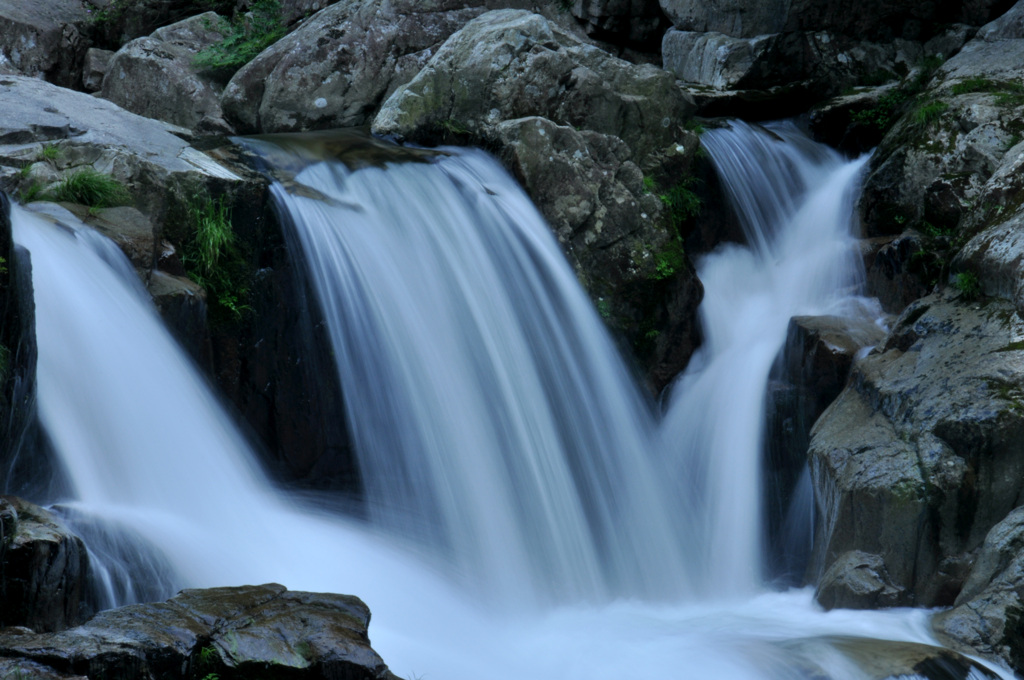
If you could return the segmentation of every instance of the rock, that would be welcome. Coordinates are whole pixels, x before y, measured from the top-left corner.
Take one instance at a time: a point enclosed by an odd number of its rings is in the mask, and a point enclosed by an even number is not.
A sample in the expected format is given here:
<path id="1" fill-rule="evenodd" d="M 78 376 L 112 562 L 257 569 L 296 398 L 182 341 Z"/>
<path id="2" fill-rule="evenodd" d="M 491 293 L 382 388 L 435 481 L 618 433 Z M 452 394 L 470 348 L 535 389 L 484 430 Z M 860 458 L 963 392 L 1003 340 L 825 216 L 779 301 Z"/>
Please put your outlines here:
<path id="1" fill-rule="evenodd" d="M 836 608 L 873 609 L 892 607 L 902 600 L 902 588 L 894 585 L 890 582 L 884 562 L 881 557 L 859 551 L 850 551 L 839 556 L 822 577 L 816 588 L 815 598 L 827 611 Z"/>
<path id="2" fill-rule="evenodd" d="M 1024 432 L 1024 411 L 1020 399 L 1024 385 L 1024 366 L 1017 355 L 1024 333 L 1024 323 L 1009 303 L 996 299 L 970 305 L 950 294 L 934 294 L 914 303 L 904 311 L 883 345 L 855 364 L 848 386 L 815 424 L 809 454 L 821 519 L 814 555 L 818 574 L 830 570 L 843 554 L 856 550 L 877 555 L 884 562 L 891 585 L 900 591 L 892 605 L 942 606 L 951 604 L 960 590 L 972 555 L 993 525 L 1021 502 L 1024 461 L 1019 445 Z"/>
<path id="3" fill-rule="evenodd" d="M 896 95 L 898 88 L 897 83 L 889 83 L 878 87 L 860 88 L 850 94 L 839 96 L 818 104 L 810 112 L 808 122 L 809 131 L 816 140 L 851 153 L 866 153 L 879 144 L 882 138 L 882 131 L 872 124 L 861 122 L 858 117 L 871 110 L 880 107 L 883 97 Z"/>
<path id="4" fill-rule="evenodd" d="M 209 365 L 210 361 L 208 339 L 206 292 L 203 288 L 186 277 L 178 276 L 159 270 L 153 270 L 150 274 L 147 288 L 157 308 L 171 333 L 196 361 L 200 365 Z"/>
<path id="5" fill-rule="evenodd" d="M 414 141 L 436 139 L 448 128 L 478 136 L 501 122 L 531 116 L 541 116 L 561 125 L 617 136 L 627 144 L 636 160 L 685 138 L 680 124 L 694 111 L 668 73 L 649 65 L 633 65 L 578 40 L 539 15 L 517 10 L 497 10 L 479 17 L 451 37 L 412 81 L 392 93 L 372 123 L 374 133 Z"/>
<path id="6" fill-rule="evenodd" d="M 100 91 L 101 96 L 134 113 L 177 125 L 206 134 L 233 134 L 233 129 L 224 121 L 219 100 L 223 88 L 209 78 L 199 74 L 193 62 L 202 49 L 221 40 L 223 36 L 216 30 L 221 17 L 211 11 L 159 29 L 149 36 L 133 40 L 116 52 L 110 60 Z"/>
<path id="7" fill-rule="evenodd" d="M 271 585 L 184 591 L 166 602 L 130 606 L 102 612 L 83 625 L 60 633 L 35 634 L 18 631 L 0 631 L 0 656 L 8 663 L 36 663 L 58 677 L 74 674 L 95 677 L 154 677 L 175 678 L 220 676 L 227 677 L 260 677 L 272 667 L 274 675 L 298 678 L 347 678 L 362 680 L 388 680 L 394 677 L 370 646 L 367 631 L 370 614 L 364 603 L 352 596 L 287 591 L 283 586 Z"/>
<path id="8" fill-rule="evenodd" d="M 241 176 L 191 146 L 175 133 L 186 134 L 182 129 L 125 111 L 111 102 L 61 88 L 30 78 L 8 76 L 0 78 L 0 107 L 6 112 L 0 126 L 0 164 L 20 167 L 44 160 L 44 146 L 54 146 L 57 154 L 51 165 L 64 175 L 88 165 L 123 182 L 132 194 L 135 206 L 157 224 L 164 224 L 168 212 L 183 211 L 198 189 L 204 188 L 212 193 L 241 190 L 245 183 Z M 14 191 L 23 187 L 5 187 Z"/>
<path id="9" fill-rule="evenodd" d="M 898 236 L 867 239 L 862 242 L 866 275 L 866 293 L 878 300 L 884 310 L 889 313 L 898 314 L 914 301 L 928 294 L 941 270 L 941 263 L 934 261 L 933 256 L 926 251 L 925 239 L 915 232 L 906 232 Z"/>
<path id="10" fill-rule="evenodd" d="M 1024 39 L 1024 2 L 1018 1 L 1004 14 L 982 27 L 978 32 L 977 37 L 981 40 L 992 42 L 1009 39 Z"/>
<path id="11" fill-rule="evenodd" d="M 80 0 L 41 0 L 30 2 L 18 0 L 1 0 L 0 5 L 0 66 L 11 72 L 44 79 L 63 85 L 72 86 L 79 81 L 80 66 L 87 46 L 80 33 L 79 26 L 83 24 L 88 16 Z"/>
<path id="12" fill-rule="evenodd" d="M 1013 668 L 1024 668 L 1024 630 L 1022 626 L 1021 613 L 1024 605 L 1024 508 L 1017 508 L 990 531 L 979 551 L 963 589 L 956 601 L 954 608 L 937 614 L 933 619 L 933 626 L 942 642 L 963 652 L 998 659 Z"/>
<path id="13" fill-rule="evenodd" d="M 3 526 L 3 550 L 0 556 L 0 599 L 4 603 L 0 610 L 0 626 L 24 626 L 40 631 L 60 630 L 81 622 L 85 615 L 83 599 L 88 561 L 85 546 L 78 537 L 70 533 L 52 513 L 18 498 L 0 496 L 0 522 Z"/>
<path id="14" fill-rule="evenodd" d="M 572 15 L 584 23 L 587 34 L 599 40 L 605 40 L 617 44 L 625 44 L 643 47 L 658 39 L 663 31 L 667 22 L 661 10 L 658 0 L 574 0 L 571 9 Z"/>
<path id="15" fill-rule="evenodd" d="M 1012 39 L 990 42 L 976 38 L 939 68 L 924 93 L 901 109 L 902 117 L 885 137 L 872 159 L 860 206 L 862 218 L 868 235 L 900 233 L 906 226 L 915 226 L 922 230 L 924 222 L 942 230 L 961 230 L 967 208 L 980 199 L 985 184 L 1003 164 L 1008 152 L 1020 139 L 1020 120 L 1024 112 L 1018 65 L 1024 57 L 1024 40 Z"/>
<path id="16" fill-rule="evenodd" d="M 85 91 L 90 93 L 99 91 L 102 86 L 103 79 L 108 70 L 110 61 L 115 52 L 94 48 L 89 48 L 86 53 L 84 60 L 83 69 L 82 86 Z"/>
<path id="17" fill-rule="evenodd" d="M 470 20 L 483 12 L 482 1 L 434 0 L 426 4 L 417 0 L 401 0 L 383 4 L 370 0 L 344 0 L 321 11 L 304 22 L 298 29 L 269 48 L 235 74 L 224 92 L 222 102 L 226 117 L 243 133 L 295 131 L 359 126 L 368 122 L 382 100 L 400 85 L 412 79 L 441 43 Z"/>
<path id="18" fill-rule="evenodd" d="M 986 295 L 999 297 L 1011 301 L 1020 314 L 1024 314 L 1024 258 L 1024 235 L 1021 230 L 1024 223 L 1024 210 L 1001 223 L 982 232 L 969 241 L 956 257 L 954 264 L 955 268 L 972 272 L 977 278 L 982 292 Z"/>
<path id="19" fill-rule="evenodd" d="M 778 34 L 762 35 L 751 38 L 738 38 L 715 32 L 681 31 L 671 28 L 664 36 L 662 46 L 664 67 L 685 82 L 709 86 L 716 89 L 766 89 L 780 84 L 806 79 L 807 70 L 802 62 L 804 36 L 800 34 L 782 36 Z"/>
<path id="20" fill-rule="evenodd" d="M 746 38 L 767 34 L 798 31 L 822 31 L 865 39 L 886 41 L 895 38 L 914 40 L 926 39 L 944 24 L 964 21 L 976 25 L 989 21 L 1000 11 L 1002 4 L 993 0 L 963 3 L 922 3 L 911 0 L 872 0 L 855 8 L 838 0 L 773 0 L 766 2 L 759 0 L 661 0 L 661 6 L 677 29 L 686 31 L 717 32 L 736 37 Z"/>
<path id="21" fill-rule="evenodd" d="M 159 28 L 192 15 L 201 13 L 200 4 L 202 9 L 229 12 L 235 8 L 236 3 L 229 0 L 212 0 L 199 3 L 188 0 L 88 0 L 93 7 L 92 20 L 88 26 L 88 32 L 94 44 L 99 47 L 116 50 L 134 39 L 149 35 Z M 301 0 L 285 0 L 284 4 Z"/>

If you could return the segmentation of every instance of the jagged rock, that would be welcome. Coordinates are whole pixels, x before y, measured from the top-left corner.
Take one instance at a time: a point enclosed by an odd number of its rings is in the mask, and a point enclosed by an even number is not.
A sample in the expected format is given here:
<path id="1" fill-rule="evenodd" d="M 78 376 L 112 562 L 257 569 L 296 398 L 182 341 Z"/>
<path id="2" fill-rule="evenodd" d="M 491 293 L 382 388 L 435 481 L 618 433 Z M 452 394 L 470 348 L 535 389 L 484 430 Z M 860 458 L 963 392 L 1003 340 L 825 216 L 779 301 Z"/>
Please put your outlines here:
<path id="1" fill-rule="evenodd" d="M 133 677 L 191 678 L 215 675 L 227 677 L 260 677 L 268 673 L 295 678 L 343 678 L 355 680 L 390 680 L 394 677 L 370 645 L 367 634 L 370 612 L 360 600 L 351 596 L 287 591 L 282 585 L 270 585 L 184 591 L 166 602 L 136 605 L 102 612 L 83 625 L 60 633 L 40 634 L 15 630 L 0 631 L 0 655 L 7 664 L 37 664 L 49 678 L 82 675 L 94 678 Z"/>
<path id="2" fill-rule="evenodd" d="M 1024 631 L 1021 613 L 1024 607 L 1024 508 L 1017 508 L 989 532 L 975 560 L 963 589 L 956 601 L 954 608 L 937 614 L 933 620 L 933 625 L 943 643 L 964 652 L 998 659 L 1014 668 L 1024 668 Z"/>
<path id="3" fill-rule="evenodd" d="M 451 128 L 477 135 L 501 122 L 531 116 L 542 116 L 558 124 L 617 136 L 628 144 L 636 160 L 686 137 L 681 125 L 693 110 L 668 73 L 648 65 L 633 65 L 576 39 L 539 15 L 517 10 L 498 10 L 482 15 L 450 38 L 413 80 L 389 97 L 372 123 L 374 133 L 412 140 L 434 139 Z"/>
<path id="4" fill-rule="evenodd" d="M 96 46 L 116 50 L 134 39 L 149 35 L 159 28 L 201 12 L 194 0 L 88 0 L 93 20 L 88 27 L 88 32 Z M 237 4 L 231 0 L 204 0 L 202 9 L 231 12 Z M 297 0 L 286 0 L 282 6 Z"/>
<path id="5" fill-rule="evenodd" d="M 1005 300 L 986 300 L 983 305 L 967 303 L 956 295 L 933 294 L 905 309 L 883 346 L 855 364 L 849 385 L 815 424 L 809 454 L 822 519 L 814 549 L 818 574 L 834 566 L 843 554 L 856 549 L 882 558 L 892 586 L 900 590 L 893 604 L 927 606 L 951 605 L 962 584 L 971 557 L 991 527 L 1022 501 L 1024 462 L 1019 443 L 1024 435 L 1024 412 L 1020 399 L 1024 385 L 1024 370 L 1018 356 L 1024 333 L 1024 323 Z"/>
<path id="6" fill-rule="evenodd" d="M 0 554 L 0 626 L 24 626 L 40 631 L 60 630 L 81 622 L 86 614 L 83 601 L 88 561 L 85 546 L 78 537 L 70 533 L 52 513 L 19 498 L 0 496 L 0 520 L 3 530 L 0 540 L 4 546 Z"/>
<path id="7" fill-rule="evenodd" d="M 836 608 L 874 609 L 894 606 L 900 602 L 903 589 L 890 583 L 884 562 L 881 557 L 859 551 L 851 551 L 839 556 L 824 574 L 817 586 L 815 598 L 827 611 Z"/>
<path id="8" fill-rule="evenodd" d="M 35 0 L 29 3 L 18 0 L 1 0 L 0 5 L 0 69 L 29 76 L 47 79 L 62 85 L 71 86 L 79 81 L 79 69 L 87 44 L 82 38 L 79 28 L 88 16 L 80 0 Z"/>
<path id="9" fill-rule="evenodd" d="M 207 12 L 159 29 L 149 36 L 133 40 L 117 51 L 110 60 L 102 83 L 101 96 L 134 113 L 209 134 L 232 134 L 234 130 L 224 121 L 219 100 L 223 88 L 211 79 L 199 73 L 193 61 L 202 49 L 221 40 L 223 36 L 217 30 L 221 18 L 213 12 Z"/>
<path id="10" fill-rule="evenodd" d="M 222 100 L 226 117 L 243 133 L 294 131 L 358 126 L 366 123 L 384 98 L 416 74 L 441 43 L 470 20 L 483 12 L 482 1 L 435 0 L 426 4 L 418 0 L 401 0 L 384 4 L 371 0 L 345 0 L 322 10 L 237 72 L 225 89 Z"/>
<path id="11" fill-rule="evenodd" d="M 1020 139 L 1020 121 L 1024 111 L 1019 65 L 1024 57 L 1024 39 L 984 40 L 981 35 L 996 35 L 986 27 L 957 54 L 940 67 L 924 93 L 904 108 L 904 114 L 883 140 L 872 159 L 860 206 L 863 221 L 868 235 L 899 233 L 907 226 L 927 223 L 942 230 L 956 230 L 962 225 L 967 209 L 986 192 L 982 188 L 1003 164 L 1008 152 Z"/>
<path id="12" fill-rule="evenodd" d="M 103 79 L 109 67 L 110 60 L 114 54 L 112 51 L 95 48 L 91 48 L 87 50 L 84 60 L 83 67 L 82 86 L 85 91 L 90 93 L 99 91 L 102 86 Z"/>
<path id="13" fill-rule="evenodd" d="M 1021 229 L 1024 224 L 1024 210 L 1003 222 L 982 232 L 969 241 L 956 258 L 955 265 L 958 269 L 968 270 L 977 278 L 982 292 L 987 295 L 1001 297 L 1012 302 L 1020 314 L 1024 314 L 1024 245 L 1024 234 Z"/>

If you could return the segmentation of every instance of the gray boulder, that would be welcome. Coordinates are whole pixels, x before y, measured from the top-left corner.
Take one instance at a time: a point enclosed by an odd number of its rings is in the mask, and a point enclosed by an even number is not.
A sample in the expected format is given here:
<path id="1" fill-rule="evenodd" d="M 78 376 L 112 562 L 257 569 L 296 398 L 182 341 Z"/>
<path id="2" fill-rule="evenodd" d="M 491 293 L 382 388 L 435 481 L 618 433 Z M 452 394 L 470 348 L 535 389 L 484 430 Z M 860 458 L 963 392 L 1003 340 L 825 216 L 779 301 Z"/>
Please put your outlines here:
<path id="1" fill-rule="evenodd" d="M 242 133 L 291 131 L 359 126 L 369 121 L 380 102 L 400 85 L 411 80 L 445 39 L 483 11 L 483 0 L 468 3 L 454 0 L 399 0 L 385 4 L 370 0 L 345 0 L 323 10 L 306 20 L 299 28 L 269 48 L 234 75 L 224 92 L 222 102 L 226 116 Z"/>
<path id="2" fill-rule="evenodd" d="M 142 677 L 181 678 L 212 677 L 264 677 L 270 668 L 275 676 L 299 678 L 348 678 L 364 680 L 388 680 L 394 677 L 371 647 L 366 633 L 371 613 L 361 601 L 351 596 L 287 591 L 282 585 L 269 585 L 184 591 L 166 602 L 136 605 L 102 612 L 83 625 L 60 633 L 36 634 L 21 630 L 0 631 L 0 655 L 5 663 L 42 669 L 42 677 L 88 676 L 94 678 Z"/>
<path id="3" fill-rule="evenodd" d="M 18 0 L 0 0 L 0 72 L 16 73 L 50 80 L 59 84 L 71 86 L 78 82 L 78 73 L 87 45 L 78 28 L 86 21 L 88 14 L 79 0 L 40 0 L 29 2 Z"/>
<path id="4" fill-rule="evenodd" d="M 199 74 L 193 62 L 197 54 L 204 48 L 221 40 L 222 35 L 216 30 L 220 17 L 211 11 L 159 29 L 149 36 L 132 40 L 113 55 L 107 67 L 99 95 L 130 111 L 206 134 L 232 134 L 234 130 L 224 121 L 219 100 L 222 87 L 210 79 Z"/>
<path id="5" fill-rule="evenodd" d="M 82 86 L 85 91 L 92 93 L 100 90 L 111 59 L 115 53 L 111 51 L 94 48 L 89 48 L 86 53 L 83 65 Z"/>
<path id="6" fill-rule="evenodd" d="M 991 530 L 982 545 L 962 591 L 956 601 L 954 608 L 937 614 L 933 620 L 933 625 L 942 643 L 964 652 L 997 659 L 1017 669 L 1024 667 L 1024 631 L 1020 615 L 1024 607 L 1024 508 L 1017 508 Z"/>
<path id="7" fill-rule="evenodd" d="M 827 610 L 838 608 L 869 609 L 885 608 L 897 605 L 902 599 L 902 588 L 891 583 L 883 559 L 879 556 L 857 551 L 850 551 L 838 557 L 821 578 L 816 588 L 815 599 Z"/>
<path id="8" fill-rule="evenodd" d="M 88 565 L 86 549 L 81 539 L 69 532 L 55 515 L 22 499 L 8 496 L 0 498 L 0 605 L 0 626 L 22 626 L 40 631 L 62 630 L 83 621 L 86 612 L 84 602 L 86 573 Z"/>
<path id="9" fill-rule="evenodd" d="M 542 116 L 558 124 L 616 136 L 628 144 L 635 159 L 664 148 L 684 137 L 682 123 L 694 110 L 667 72 L 648 65 L 632 65 L 575 38 L 541 16 L 518 10 L 498 10 L 482 15 L 450 38 L 412 81 L 398 89 L 383 105 L 372 123 L 374 133 L 418 141 L 452 127 L 477 135 L 501 122 L 531 116 Z"/>
<path id="10" fill-rule="evenodd" d="M 934 295 L 922 299 L 906 308 L 882 347 L 855 364 L 849 385 L 814 425 L 809 454 L 821 517 L 814 558 L 819 576 L 836 566 L 844 554 L 857 550 L 879 556 L 895 591 L 891 605 L 949 606 L 959 593 L 974 552 L 993 525 L 1024 500 L 1024 458 L 1019 443 L 1024 435 L 1024 414 L 1019 397 L 1024 387 L 1024 369 L 1017 356 L 1024 333 L 1024 324 L 1008 302 L 990 299 L 983 305 L 967 303 L 955 295 Z"/>

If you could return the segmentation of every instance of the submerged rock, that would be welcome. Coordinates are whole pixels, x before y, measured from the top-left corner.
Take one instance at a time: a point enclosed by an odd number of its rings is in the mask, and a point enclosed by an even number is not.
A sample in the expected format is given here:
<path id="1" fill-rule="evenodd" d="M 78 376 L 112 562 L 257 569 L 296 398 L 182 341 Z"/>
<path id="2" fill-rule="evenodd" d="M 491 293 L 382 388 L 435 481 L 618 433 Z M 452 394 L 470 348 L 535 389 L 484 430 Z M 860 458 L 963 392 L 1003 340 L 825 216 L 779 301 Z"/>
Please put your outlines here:
<path id="1" fill-rule="evenodd" d="M 818 574 L 839 568 L 842 555 L 857 549 L 880 557 L 895 593 L 889 605 L 949 606 L 959 593 L 972 558 L 988 531 L 1024 498 L 1024 456 L 1019 444 L 1024 436 L 1024 411 L 1019 398 L 1024 385 L 1024 361 L 1019 348 L 1024 340 L 1024 323 L 1009 303 L 995 298 L 972 304 L 954 295 L 936 294 L 910 305 L 897 322 L 883 346 L 855 364 L 849 385 L 816 423 L 809 452 L 821 520 L 814 553 Z"/>
<path id="2" fill-rule="evenodd" d="M 57 633 L 37 634 L 22 630 L 0 630 L 0 670 L 33 669 L 33 677 L 87 676 L 91 678 L 149 677 L 173 678 L 242 677 L 344 678 L 354 680 L 383 680 L 395 678 L 370 646 L 367 631 L 371 612 L 359 599 L 351 596 L 287 591 L 282 585 L 269 585 L 184 591 L 166 602 L 135 605 L 102 612 L 80 627 Z"/>

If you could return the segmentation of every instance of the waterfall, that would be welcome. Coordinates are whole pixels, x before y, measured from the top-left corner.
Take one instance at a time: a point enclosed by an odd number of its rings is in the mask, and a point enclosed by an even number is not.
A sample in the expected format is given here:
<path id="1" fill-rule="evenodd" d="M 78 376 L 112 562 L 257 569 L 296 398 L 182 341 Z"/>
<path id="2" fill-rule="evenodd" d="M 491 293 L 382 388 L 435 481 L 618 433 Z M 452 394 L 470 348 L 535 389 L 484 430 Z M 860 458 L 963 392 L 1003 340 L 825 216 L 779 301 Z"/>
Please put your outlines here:
<path id="1" fill-rule="evenodd" d="M 710 296 L 702 314 L 708 343 L 673 390 L 664 419 L 656 418 L 634 384 L 536 210 L 494 161 L 479 152 L 449 150 L 418 162 L 347 169 L 334 162 L 302 160 L 293 179 L 274 188 L 291 221 L 329 324 L 356 446 L 363 449 L 369 520 L 350 519 L 298 504 L 263 478 L 245 441 L 181 350 L 171 341 L 148 301 L 98 252 L 86 227 L 69 216 L 56 222 L 14 207 L 14 238 L 31 252 L 36 299 L 40 417 L 67 471 L 72 497 L 59 500 L 78 527 L 92 522 L 109 529 L 95 558 L 104 566 L 112 553 L 149 555 L 161 582 L 119 587 L 131 569 L 106 566 L 110 601 L 126 601 L 156 589 L 279 581 L 290 588 L 358 593 L 375 613 L 370 639 L 395 672 L 408 678 L 613 678 L 655 676 L 748 679 L 864 678 L 838 636 L 933 644 L 925 611 L 820 612 L 807 589 L 774 594 L 760 589 L 758 458 L 764 384 L 790 315 L 829 308 L 855 280 L 836 265 L 849 257 L 848 206 L 860 167 L 818 150 L 781 165 L 801 178 L 794 195 L 764 213 L 767 230 L 748 247 L 724 247 L 699 263 Z M 765 153 L 790 152 L 775 136 L 739 127 L 708 138 L 717 162 L 721 144 L 765 143 Z M 876 642 L 872 656 L 891 648 Z"/>

